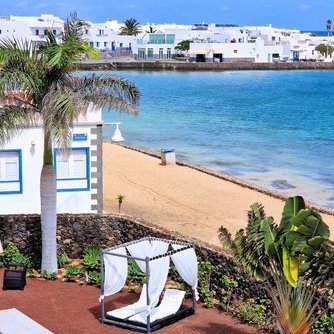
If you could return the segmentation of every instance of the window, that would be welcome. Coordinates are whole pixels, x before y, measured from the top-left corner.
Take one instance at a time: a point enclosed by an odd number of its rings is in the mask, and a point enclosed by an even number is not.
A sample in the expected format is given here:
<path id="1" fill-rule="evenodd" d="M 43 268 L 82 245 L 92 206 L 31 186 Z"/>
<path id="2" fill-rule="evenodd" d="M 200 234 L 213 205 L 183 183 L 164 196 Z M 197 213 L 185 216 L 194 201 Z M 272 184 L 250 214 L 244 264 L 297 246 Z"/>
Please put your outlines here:
<path id="1" fill-rule="evenodd" d="M 171 48 L 167 48 L 167 58 L 171 58 Z"/>
<path id="2" fill-rule="evenodd" d="M 0 194 L 9 194 L 22 193 L 22 165 L 21 150 L 4 150 L 0 152 Z"/>
<path id="3" fill-rule="evenodd" d="M 94 42 L 91 41 L 89 44 L 90 44 L 90 47 L 94 47 Z"/>
<path id="4" fill-rule="evenodd" d="M 159 59 L 163 59 L 163 48 L 159 48 Z"/>
<path id="5" fill-rule="evenodd" d="M 39 34 L 39 30 L 37 28 L 35 31 L 35 35 L 38 36 Z"/>
<path id="6" fill-rule="evenodd" d="M 238 53 L 238 50 L 233 50 L 233 53 L 236 53 L 234 54 Z"/>
<path id="7" fill-rule="evenodd" d="M 0 30 L 0 34 L 2 34 L 2 30 Z"/>
<path id="8" fill-rule="evenodd" d="M 96 47 L 99 47 L 100 46 L 100 42 L 96 42 Z"/>
<path id="9" fill-rule="evenodd" d="M 104 30 L 103 29 L 99 29 L 99 35 L 102 36 L 104 35 Z"/>
<path id="10" fill-rule="evenodd" d="M 148 58 L 153 58 L 153 48 L 148 48 L 147 55 Z"/>
<path id="11" fill-rule="evenodd" d="M 54 164 L 56 172 L 57 182 L 57 191 L 80 191 L 89 190 L 90 186 L 89 185 L 89 148 L 72 148 L 65 151 L 55 149 L 54 158 Z"/>
<path id="12" fill-rule="evenodd" d="M 48 30 L 44 30 L 44 35 L 46 36 L 48 34 Z"/>
<path id="13" fill-rule="evenodd" d="M 104 42 L 104 47 L 106 48 L 108 46 L 108 42 Z"/>
<path id="14" fill-rule="evenodd" d="M 53 34 L 56 35 L 57 33 L 57 31 L 55 30 L 53 30 Z"/>

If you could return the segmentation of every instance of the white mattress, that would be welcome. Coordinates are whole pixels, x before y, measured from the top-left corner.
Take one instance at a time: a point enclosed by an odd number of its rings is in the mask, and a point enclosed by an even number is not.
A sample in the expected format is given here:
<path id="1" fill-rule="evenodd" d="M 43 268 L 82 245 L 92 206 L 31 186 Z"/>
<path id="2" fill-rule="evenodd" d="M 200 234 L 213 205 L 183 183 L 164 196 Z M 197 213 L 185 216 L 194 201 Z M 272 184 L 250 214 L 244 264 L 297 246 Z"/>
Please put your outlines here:
<path id="1" fill-rule="evenodd" d="M 3 334 L 54 334 L 21 312 L 14 308 L 11 309 L 8 309 L 0 311 L 0 333 Z"/>

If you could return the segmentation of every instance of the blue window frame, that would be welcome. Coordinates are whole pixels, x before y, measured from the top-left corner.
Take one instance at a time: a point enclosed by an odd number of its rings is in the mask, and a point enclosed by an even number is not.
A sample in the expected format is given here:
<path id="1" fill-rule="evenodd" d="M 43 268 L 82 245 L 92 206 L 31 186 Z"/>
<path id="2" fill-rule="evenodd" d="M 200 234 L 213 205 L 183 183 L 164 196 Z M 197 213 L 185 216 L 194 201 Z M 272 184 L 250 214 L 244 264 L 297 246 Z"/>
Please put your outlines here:
<path id="1" fill-rule="evenodd" d="M 0 150 L 0 195 L 7 194 L 22 194 L 23 190 L 22 173 L 22 150 L 11 149 L 9 150 Z"/>
<path id="2" fill-rule="evenodd" d="M 57 181 L 57 192 L 85 191 L 90 191 L 90 159 L 89 148 L 85 147 L 80 147 L 78 148 L 70 148 L 66 151 L 54 149 L 54 165 Z"/>

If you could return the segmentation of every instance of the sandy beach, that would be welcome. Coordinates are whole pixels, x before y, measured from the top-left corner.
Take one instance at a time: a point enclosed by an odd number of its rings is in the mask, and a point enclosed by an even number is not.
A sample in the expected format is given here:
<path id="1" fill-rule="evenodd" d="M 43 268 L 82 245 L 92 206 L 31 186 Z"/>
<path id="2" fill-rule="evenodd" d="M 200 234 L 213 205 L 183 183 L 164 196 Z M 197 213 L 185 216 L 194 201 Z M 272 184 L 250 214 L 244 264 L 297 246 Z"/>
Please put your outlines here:
<path id="1" fill-rule="evenodd" d="M 103 151 L 104 212 L 118 212 L 118 202 L 116 198 L 119 194 L 125 196 L 121 209 L 121 213 L 137 217 L 185 235 L 197 238 L 215 245 L 219 245 L 218 235 L 217 231 L 221 225 L 227 228 L 233 233 L 247 225 L 247 210 L 252 203 L 258 202 L 263 204 L 268 216 L 273 216 L 278 223 L 285 203 L 281 200 L 268 195 L 204 173 L 188 167 L 176 165 L 170 166 L 161 166 L 160 159 L 114 144 L 104 143 Z M 334 234 L 334 215 L 322 214 L 324 221 L 331 226 Z"/>

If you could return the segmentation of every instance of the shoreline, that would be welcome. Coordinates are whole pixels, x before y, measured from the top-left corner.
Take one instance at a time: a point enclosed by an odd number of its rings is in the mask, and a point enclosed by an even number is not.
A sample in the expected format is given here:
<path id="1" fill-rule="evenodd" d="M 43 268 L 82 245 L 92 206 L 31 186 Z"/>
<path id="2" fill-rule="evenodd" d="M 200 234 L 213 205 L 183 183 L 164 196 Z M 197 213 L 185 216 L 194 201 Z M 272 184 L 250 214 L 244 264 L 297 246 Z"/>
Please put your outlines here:
<path id="1" fill-rule="evenodd" d="M 174 61 L 135 61 L 137 60 L 129 61 L 123 61 L 108 59 L 109 60 L 87 61 L 74 64 L 77 70 L 97 71 L 98 70 L 146 70 L 169 71 L 242 71 L 251 70 L 249 71 L 274 70 L 278 71 L 285 70 L 334 70 L 334 62 L 297 62 L 275 63 L 253 63 L 249 62 L 211 63 L 194 63 Z"/>
<path id="2" fill-rule="evenodd" d="M 218 235 L 218 230 L 222 225 L 229 230 L 232 235 L 247 226 L 247 215 L 250 205 L 261 202 L 268 217 L 272 216 L 277 223 L 281 220 L 284 203 L 284 197 L 279 194 L 251 185 L 236 178 L 220 174 L 201 167 L 180 161 L 175 165 L 162 166 L 160 160 L 160 154 L 129 146 L 112 143 L 105 141 L 103 145 L 103 197 L 104 213 L 118 213 L 122 215 L 136 217 L 142 220 L 188 237 L 197 239 L 215 246 L 220 246 Z M 307 202 L 308 206 L 321 213 L 323 218 L 334 234 L 334 213 L 330 211 Z M 118 195 L 123 195 L 124 199 L 120 211 L 117 199 Z"/>
<path id="3" fill-rule="evenodd" d="M 282 194 L 277 191 L 249 182 L 225 173 L 219 172 L 194 164 L 181 161 L 177 159 L 176 161 L 176 165 L 187 167 L 225 181 L 231 182 L 239 186 L 247 188 L 253 190 L 280 200 L 284 201 L 289 197 Z M 160 154 L 153 151 L 147 150 L 132 146 L 127 145 L 120 143 L 116 143 L 106 140 L 104 142 L 120 146 L 137 152 L 142 153 L 155 158 L 159 159 L 161 158 Z M 314 202 L 305 200 L 305 203 L 308 208 L 324 214 L 330 215 L 334 217 L 334 210 L 330 210 L 329 208 L 322 206 Z"/>

